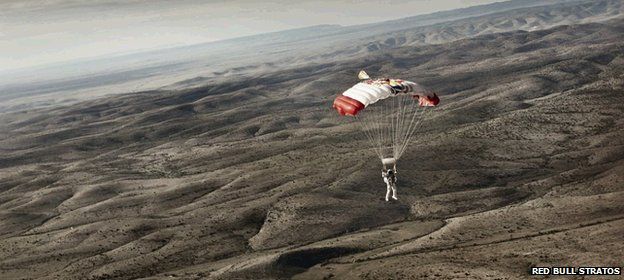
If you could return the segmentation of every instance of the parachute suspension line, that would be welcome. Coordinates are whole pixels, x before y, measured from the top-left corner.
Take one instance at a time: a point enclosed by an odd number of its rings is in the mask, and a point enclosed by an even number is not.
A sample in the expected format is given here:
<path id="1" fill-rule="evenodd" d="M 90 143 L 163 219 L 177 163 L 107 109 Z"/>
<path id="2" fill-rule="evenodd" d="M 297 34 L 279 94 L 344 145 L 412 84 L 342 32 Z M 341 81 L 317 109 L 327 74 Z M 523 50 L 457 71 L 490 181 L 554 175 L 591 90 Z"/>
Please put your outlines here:
<path id="1" fill-rule="evenodd" d="M 413 102 L 408 102 L 412 104 L 406 105 L 404 111 L 403 111 L 405 122 L 402 126 L 399 133 L 400 133 L 399 142 L 397 145 L 398 146 L 396 150 L 395 151 L 395 156 L 397 159 L 401 157 L 402 153 L 402 148 L 408 134 L 413 123 L 414 117 L 415 117 L 413 113 L 414 109 L 413 106 Z"/>
<path id="2" fill-rule="evenodd" d="M 399 142 L 395 151 L 395 157 L 397 160 L 401 157 L 402 153 L 401 151 L 407 137 L 416 117 L 416 115 L 413 111 L 417 112 L 418 107 L 414 108 L 415 107 L 413 99 L 408 105 L 404 106 L 403 112 L 403 116 L 404 122 L 401 127 L 400 131 L 397 133 L 400 133 L 399 138 Z M 408 109 L 412 109 L 409 112 Z"/>
<path id="3" fill-rule="evenodd" d="M 385 109 L 382 102 L 381 106 L 377 106 L 376 108 L 378 109 L 379 113 L 375 115 L 371 116 L 373 117 L 372 121 L 376 124 L 377 129 L 378 145 L 379 148 L 383 159 L 384 149 L 384 131 L 383 120 L 383 116 Z"/>
<path id="4" fill-rule="evenodd" d="M 411 130 L 406 137 L 406 140 L 403 145 L 400 152 L 401 154 L 404 153 L 407 149 L 409 142 L 422 123 L 422 122 L 430 109 L 426 108 L 428 107 L 422 107 L 421 112 L 417 122 L 411 129 Z M 413 114 L 416 115 L 416 112 Z"/>
<path id="5" fill-rule="evenodd" d="M 356 115 L 355 117 L 356 117 L 358 123 L 362 129 L 365 133 L 366 136 L 371 144 L 375 143 L 375 141 L 372 134 L 371 135 L 370 127 Z M 376 146 L 374 145 L 373 144 L 373 149 L 378 156 L 378 157 L 382 157 L 381 156 Z"/>
<path id="6" fill-rule="evenodd" d="M 395 109 L 395 113 L 394 111 L 392 115 L 393 122 L 396 117 L 396 123 L 394 127 L 393 125 L 393 135 L 392 144 L 393 156 L 396 160 L 396 150 L 397 146 L 396 146 L 398 139 L 398 132 L 400 128 L 399 117 L 397 116 L 401 115 L 402 107 L 402 103 L 400 99 L 402 98 L 398 97 L 394 97 L 393 100 L 393 105 Z"/>
<path id="7" fill-rule="evenodd" d="M 419 110 L 415 110 L 411 112 L 411 116 L 409 124 L 404 132 L 402 139 L 402 142 L 397 152 L 399 156 L 400 157 L 403 153 L 405 150 L 405 148 L 408 144 L 410 139 L 410 135 L 415 126 L 414 124 L 418 122 L 421 118 L 423 114 L 424 110 L 421 109 L 420 113 L 419 115 Z"/>
<path id="8" fill-rule="evenodd" d="M 388 106 L 388 109 L 386 113 L 387 124 L 387 128 L 388 134 L 386 135 L 387 137 L 387 146 L 390 150 L 388 154 L 390 156 L 394 156 L 394 140 L 396 136 L 396 130 L 394 124 L 394 113 L 396 110 L 396 98 L 392 98 L 391 102 L 387 102 Z"/>
<path id="9" fill-rule="evenodd" d="M 406 151 L 412 138 L 418 130 L 420 126 L 422 123 L 422 121 L 429 110 L 430 109 L 424 108 L 422 108 L 422 112 L 420 115 L 419 119 L 409 133 L 406 138 L 406 141 L 403 146 L 401 150 L 401 154 L 405 152 Z"/>
<path id="10" fill-rule="evenodd" d="M 378 148 L 379 147 L 375 145 L 376 140 L 375 140 L 371 130 L 371 128 L 367 123 L 366 121 L 365 121 L 357 115 L 355 115 L 357 122 L 365 133 L 366 137 L 368 138 L 370 142 L 373 146 L 373 149 L 380 159 L 382 159 L 382 156 Z"/>
<path id="11" fill-rule="evenodd" d="M 398 122 L 395 122 L 395 117 L 398 112 L 399 105 L 397 98 L 392 98 L 392 102 L 390 102 L 395 110 L 393 111 L 395 112 L 389 112 L 388 117 L 390 119 L 392 127 L 391 135 L 391 139 L 389 144 L 392 148 L 393 156 L 394 157 L 395 146 L 396 140 L 396 132 L 398 128 Z"/>
<path id="12" fill-rule="evenodd" d="M 395 145 L 393 156 L 398 160 L 401 157 L 400 148 L 403 142 L 403 136 L 407 129 L 405 122 L 407 120 L 406 116 L 409 116 L 409 110 L 412 109 L 413 111 L 413 102 L 410 102 L 411 97 L 402 96 L 398 98 L 400 98 L 400 102 L 398 110 L 398 117 L 400 121 L 400 125 L 396 132 L 397 136 L 397 141 Z"/>
<path id="13" fill-rule="evenodd" d="M 390 104 L 391 106 L 392 102 L 385 102 L 384 101 L 382 109 L 383 108 L 382 114 L 380 119 L 382 122 L 381 124 L 383 129 L 382 132 L 383 142 L 382 140 L 383 146 L 386 151 L 384 151 L 384 157 L 386 157 L 388 153 L 387 149 L 389 148 L 389 141 L 388 141 L 390 134 L 390 125 L 388 121 L 388 117 L 390 109 Z"/>
<path id="14" fill-rule="evenodd" d="M 383 117 L 383 106 L 378 106 L 374 107 L 375 111 L 373 111 L 369 112 L 374 114 L 369 114 L 369 122 L 373 124 L 375 127 L 375 135 L 377 138 L 377 147 L 379 150 L 380 156 L 382 160 L 383 158 L 383 149 L 384 145 L 383 140 L 383 131 L 382 122 L 380 119 L 382 115 Z M 377 111 L 379 112 L 374 112 Z"/>
<path id="15" fill-rule="evenodd" d="M 358 120 L 367 125 L 370 132 L 371 145 L 376 147 L 378 155 L 381 159 L 392 156 L 394 149 L 394 139 L 396 132 L 394 121 L 393 119 L 396 105 L 394 107 L 395 100 L 391 99 L 387 99 L 386 102 L 381 102 L 377 104 L 379 106 L 369 107 L 367 111 L 362 112 Z"/>
<path id="16" fill-rule="evenodd" d="M 386 120 L 384 126 L 385 130 L 384 133 L 385 141 L 385 145 L 388 149 L 392 147 L 393 130 L 392 123 L 393 112 L 392 110 L 393 106 L 393 102 L 386 102 L 386 109 L 384 113 L 384 117 Z"/>
<path id="17" fill-rule="evenodd" d="M 377 106 L 370 109 L 372 109 L 367 116 L 368 119 L 367 122 L 374 126 L 374 135 L 377 142 L 372 145 L 376 145 L 379 155 L 380 159 L 383 159 L 384 155 L 383 154 L 383 149 L 384 145 L 383 140 L 383 131 L 382 122 L 379 118 L 383 113 L 383 106 Z"/>
<path id="18" fill-rule="evenodd" d="M 396 160 L 396 151 L 398 147 L 399 136 L 398 132 L 401 127 L 401 123 L 402 107 L 403 99 L 401 98 L 393 98 L 394 106 L 396 113 L 393 119 L 394 124 L 393 125 L 393 141 L 392 146 L 393 152 L 393 156 Z"/>
<path id="19" fill-rule="evenodd" d="M 365 125 L 368 132 L 370 136 L 370 145 L 372 145 L 379 158 L 383 157 L 382 156 L 379 147 L 381 147 L 378 137 L 378 135 L 377 130 L 378 130 L 377 126 L 374 122 L 370 121 L 370 115 L 374 113 L 373 110 L 368 110 L 370 111 L 365 111 L 360 114 L 356 115 L 356 118 L 358 118 L 358 121 Z M 368 109 L 372 109 L 374 108 L 370 108 Z"/>
<path id="20" fill-rule="evenodd" d="M 370 142 L 373 147 L 373 148 L 378 155 L 380 158 L 381 156 L 378 146 L 375 144 L 377 141 L 376 136 L 374 133 L 374 127 L 373 127 L 369 124 L 367 122 L 363 121 L 364 125 L 365 124 L 367 132 L 369 136 Z"/>

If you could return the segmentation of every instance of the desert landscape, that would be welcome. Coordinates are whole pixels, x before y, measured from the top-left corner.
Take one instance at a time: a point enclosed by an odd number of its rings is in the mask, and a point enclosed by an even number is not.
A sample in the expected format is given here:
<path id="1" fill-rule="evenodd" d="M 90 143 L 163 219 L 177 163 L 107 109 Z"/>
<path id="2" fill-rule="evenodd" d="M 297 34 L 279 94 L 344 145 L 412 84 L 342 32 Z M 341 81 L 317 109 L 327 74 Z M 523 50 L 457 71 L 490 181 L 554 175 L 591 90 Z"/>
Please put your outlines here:
<path id="1" fill-rule="evenodd" d="M 622 1 L 589 1 L 507 2 L 448 14 L 442 19 L 391 29 L 395 21 L 357 28 L 320 27 L 306 36 L 259 42 L 257 48 L 213 67 L 199 68 L 200 62 L 185 62 L 135 69 L 120 82 L 99 80 L 104 74 L 30 84 L 10 85 L 0 89 L 0 279 L 527 279 L 532 266 L 622 266 L 624 255 L 624 26 Z M 426 116 L 421 127 L 398 166 L 398 201 L 384 202 L 385 185 L 379 175 L 380 163 L 354 119 L 340 116 L 331 108 L 334 97 L 357 82 L 357 73 L 364 68 L 369 73 L 417 81 L 438 93 L 442 102 Z M 155 83 L 149 90 L 136 90 L 134 83 L 144 83 L 147 76 Z M 67 93 L 101 91 L 80 99 Z M 261 50 L 276 52 L 248 61 Z"/>

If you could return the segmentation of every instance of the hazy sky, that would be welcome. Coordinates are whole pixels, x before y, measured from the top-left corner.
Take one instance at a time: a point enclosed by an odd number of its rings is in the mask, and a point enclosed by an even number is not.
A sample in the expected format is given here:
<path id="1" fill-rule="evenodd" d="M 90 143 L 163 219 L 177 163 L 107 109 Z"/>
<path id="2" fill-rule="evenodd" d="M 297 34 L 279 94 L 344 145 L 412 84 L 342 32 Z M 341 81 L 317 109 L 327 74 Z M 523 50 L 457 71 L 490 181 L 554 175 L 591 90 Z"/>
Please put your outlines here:
<path id="1" fill-rule="evenodd" d="M 0 71 L 118 53 L 200 43 L 260 33 L 321 24 L 351 25 L 381 21 L 493 2 L 497 0 L 439 0 L 423 1 L 389 0 L 383 1 L 331 0 L 303 1 L 282 0 L 264 1 L 240 0 L 222 1 L 172 0 L 0 0 Z"/>

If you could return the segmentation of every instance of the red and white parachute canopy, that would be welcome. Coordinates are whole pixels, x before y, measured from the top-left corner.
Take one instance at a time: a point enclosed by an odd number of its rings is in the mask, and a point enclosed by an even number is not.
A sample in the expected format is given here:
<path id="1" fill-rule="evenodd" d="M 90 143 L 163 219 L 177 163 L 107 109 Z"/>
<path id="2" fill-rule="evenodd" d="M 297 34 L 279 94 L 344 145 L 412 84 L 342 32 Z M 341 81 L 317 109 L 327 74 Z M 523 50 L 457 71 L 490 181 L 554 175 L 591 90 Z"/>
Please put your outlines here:
<path id="1" fill-rule="evenodd" d="M 374 80 L 368 79 L 357 84 L 347 90 L 337 97 L 334 101 L 333 107 L 342 115 L 346 115 L 355 116 L 361 110 L 379 101 L 392 97 L 400 96 L 409 94 L 412 98 L 417 99 L 420 107 L 431 106 L 435 106 L 439 103 L 439 99 L 435 93 L 427 97 L 428 91 L 418 84 L 414 82 L 397 79 L 380 79 Z"/>
<path id="2" fill-rule="evenodd" d="M 333 107 L 343 116 L 347 115 L 356 117 L 383 163 L 397 161 L 406 149 L 410 140 L 419 127 L 425 111 L 425 107 L 435 107 L 440 101 L 438 96 L 416 83 L 399 79 L 370 79 L 365 72 L 361 71 L 358 76 L 363 81 L 346 90 L 334 100 Z"/>

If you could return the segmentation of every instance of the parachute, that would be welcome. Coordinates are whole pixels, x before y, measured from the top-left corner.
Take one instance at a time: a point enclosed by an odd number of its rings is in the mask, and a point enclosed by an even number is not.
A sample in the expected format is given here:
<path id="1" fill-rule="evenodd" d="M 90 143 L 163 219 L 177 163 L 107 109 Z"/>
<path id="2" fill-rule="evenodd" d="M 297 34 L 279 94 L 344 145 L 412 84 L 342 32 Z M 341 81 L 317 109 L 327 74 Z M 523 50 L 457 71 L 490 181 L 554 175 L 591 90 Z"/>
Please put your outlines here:
<path id="1" fill-rule="evenodd" d="M 414 82 L 398 79 L 371 79 L 366 72 L 362 71 L 357 75 L 361 81 L 334 99 L 333 106 L 341 116 L 354 116 L 361 127 L 383 165 L 395 164 L 407 149 L 411 139 L 416 134 L 429 107 L 436 107 L 440 101 L 437 95 Z"/>

